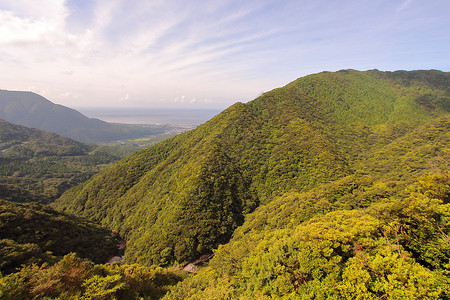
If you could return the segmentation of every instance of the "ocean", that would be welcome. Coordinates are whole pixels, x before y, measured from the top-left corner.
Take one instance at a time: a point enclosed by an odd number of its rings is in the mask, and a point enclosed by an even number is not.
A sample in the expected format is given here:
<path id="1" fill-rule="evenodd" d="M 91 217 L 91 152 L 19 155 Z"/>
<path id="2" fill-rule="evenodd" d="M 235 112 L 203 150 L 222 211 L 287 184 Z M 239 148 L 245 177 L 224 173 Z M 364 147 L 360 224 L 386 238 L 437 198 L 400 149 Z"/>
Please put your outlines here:
<path id="1" fill-rule="evenodd" d="M 190 125 L 197 126 L 206 122 L 222 111 L 218 109 L 161 109 L 139 108 L 90 108 L 83 107 L 81 108 L 76 108 L 78 111 L 91 118 L 96 118 L 111 123 L 136 124 L 160 124 L 183 125 Z"/>

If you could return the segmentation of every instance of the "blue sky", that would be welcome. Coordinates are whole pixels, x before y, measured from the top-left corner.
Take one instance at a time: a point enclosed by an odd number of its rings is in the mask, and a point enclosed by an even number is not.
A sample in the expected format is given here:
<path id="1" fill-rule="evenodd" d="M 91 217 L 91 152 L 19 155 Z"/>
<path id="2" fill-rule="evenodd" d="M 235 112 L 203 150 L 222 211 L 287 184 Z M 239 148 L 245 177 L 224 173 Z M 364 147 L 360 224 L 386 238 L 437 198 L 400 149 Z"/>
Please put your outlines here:
<path id="1" fill-rule="evenodd" d="M 387 70 L 437 69 L 450 72 L 450 0 L 307 0 L 249 0 L 245 1 L 225 0 L 67 0 L 0 0 L 0 89 L 34 91 L 57 103 L 72 107 L 105 106 L 224 108 L 238 101 L 246 102 L 255 98 L 263 92 L 282 86 L 299 77 L 313 73 L 351 68 L 361 70 L 374 69 Z"/>

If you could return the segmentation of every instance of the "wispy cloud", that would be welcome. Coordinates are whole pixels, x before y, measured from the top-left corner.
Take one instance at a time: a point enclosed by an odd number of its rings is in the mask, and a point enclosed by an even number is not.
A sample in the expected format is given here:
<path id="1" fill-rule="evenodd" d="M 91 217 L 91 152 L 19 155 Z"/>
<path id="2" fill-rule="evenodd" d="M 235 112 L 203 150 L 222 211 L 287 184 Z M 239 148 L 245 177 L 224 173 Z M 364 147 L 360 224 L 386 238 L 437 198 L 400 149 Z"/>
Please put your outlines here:
<path id="1" fill-rule="evenodd" d="M 307 73 L 345 68 L 437 68 L 450 68 L 449 59 L 441 53 L 450 52 L 450 42 L 445 30 L 450 24 L 445 12 L 450 8 L 450 3 L 442 0 L 430 0 L 426 2 L 350 0 L 334 1 L 261 0 L 257 1 L 221 0 L 202 1 L 165 0 L 143 1 L 108 0 L 83 1 L 77 0 L 0 0 L 0 81 L 5 85 L 0 88 L 23 89 L 32 85 L 38 90 L 46 90 L 50 99 L 68 105 L 93 105 L 92 99 L 111 105 L 158 105 L 213 105 L 223 107 L 239 100 L 250 100 L 262 90 L 269 90 Z M 440 49 L 433 59 L 422 56 L 422 60 L 417 60 L 421 53 L 427 53 L 433 48 Z M 76 94 L 79 98 L 63 97 L 64 93 Z M 131 93 L 133 97 L 120 96 Z M 159 99 L 173 99 L 166 102 Z"/>

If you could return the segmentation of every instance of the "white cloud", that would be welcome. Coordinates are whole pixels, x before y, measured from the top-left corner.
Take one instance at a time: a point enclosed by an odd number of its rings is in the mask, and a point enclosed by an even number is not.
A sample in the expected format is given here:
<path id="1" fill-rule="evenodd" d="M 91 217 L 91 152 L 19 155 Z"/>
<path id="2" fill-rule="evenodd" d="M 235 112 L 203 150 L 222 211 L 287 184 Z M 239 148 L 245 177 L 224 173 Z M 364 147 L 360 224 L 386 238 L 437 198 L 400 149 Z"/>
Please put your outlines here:
<path id="1" fill-rule="evenodd" d="M 75 94 L 71 92 L 64 92 L 56 96 L 59 98 L 73 99 L 78 99 L 79 97 L 79 95 L 77 94 Z"/>
<path id="2" fill-rule="evenodd" d="M 185 102 L 185 96 L 181 96 L 181 97 L 174 98 L 173 102 L 175 103 L 179 103 L 181 104 Z"/>
<path id="3" fill-rule="evenodd" d="M 49 35 L 53 35 L 59 25 L 53 20 L 46 21 L 40 20 L 23 19 L 16 16 L 11 12 L 7 11 L 0 11 L 0 35 L 0 44 L 7 45 L 25 45 L 29 43 L 45 42 Z"/>
<path id="4" fill-rule="evenodd" d="M 401 57 L 401 62 L 410 61 L 404 68 L 420 68 L 416 54 L 422 48 L 437 49 L 444 54 L 450 48 L 445 29 L 450 25 L 444 0 L 430 0 L 430 4 L 410 0 L 394 1 L 363 1 L 357 5 L 352 0 L 311 2 L 292 0 L 281 1 L 271 0 L 250 1 L 224 0 L 201 1 L 163 0 L 141 1 L 109 0 L 82 1 L 74 0 L 0 0 L 0 89 L 24 89 L 33 84 L 36 92 L 45 90 L 49 99 L 70 106 L 70 97 L 62 96 L 68 91 L 79 96 L 76 104 L 97 105 L 91 99 L 111 105 L 165 105 L 158 99 L 168 99 L 166 105 L 213 105 L 225 107 L 233 102 L 250 100 L 262 90 L 269 90 L 310 72 L 347 68 L 365 68 L 380 65 L 389 66 L 395 57 L 395 66 L 400 64 L 395 53 L 410 53 Z M 431 68 L 445 68 L 449 63 L 429 66 Z M 128 92 L 134 96 L 124 101 Z M 438 11 L 432 3 L 440 3 Z M 408 11 L 397 13 L 399 8 Z"/>
<path id="5" fill-rule="evenodd" d="M 55 35 L 59 35 L 59 32 L 63 26 L 67 12 L 63 1 L 54 0 L 34 1 L 14 0 L 16 1 L 0 1 L 0 43 L 5 44 L 21 44 L 41 42 L 50 42 Z"/>
<path id="6" fill-rule="evenodd" d="M 58 19 L 65 16 L 67 12 L 65 4 L 65 0 L 41 0 L 37 1 L 29 0 L 0 0 L 0 6 L 1 10 L 13 11 L 19 16 L 25 18 L 38 19 L 36 18 L 51 19 Z"/>
<path id="7" fill-rule="evenodd" d="M 118 100 L 121 101 L 125 101 L 130 99 L 130 97 L 128 93 L 123 97 Z"/>
<path id="8" fill-rule="evenodd" d="M 81 35 L 75 35 L 71 34 L 65 30 L 65 19 L 68 14 L 63 1 L 18 1 L 14 4 L 6 7 L 15 9 L 14 11 L 2 9 L 0 5 L 0 45 L 3 49 L 12 59 L 30 67 L 34 67 L 32 63 L 46 62 L 63 58 L 63 60 L 85 57 L 91 50 L 89 49 L 94 39 L 92 31 L 87 30 Z"/>

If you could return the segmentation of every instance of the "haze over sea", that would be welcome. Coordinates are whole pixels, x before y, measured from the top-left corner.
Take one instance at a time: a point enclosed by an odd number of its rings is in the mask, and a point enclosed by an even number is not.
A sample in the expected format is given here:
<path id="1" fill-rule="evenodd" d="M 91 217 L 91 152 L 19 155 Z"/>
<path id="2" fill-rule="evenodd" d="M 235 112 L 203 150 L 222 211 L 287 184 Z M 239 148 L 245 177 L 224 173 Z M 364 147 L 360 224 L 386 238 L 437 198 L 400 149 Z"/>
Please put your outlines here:
<path id="1" fill-rule="evenodd" d="M 90 118 L 96 118 L 111 123 L 138 124 L 160 124 L 183 125 L 192 125 L 196 126 L 206 122 L 222 111 L 218 109 L 184 109 L 162 108 L 100 108 L 84 107 L 76 109 Z"/>

